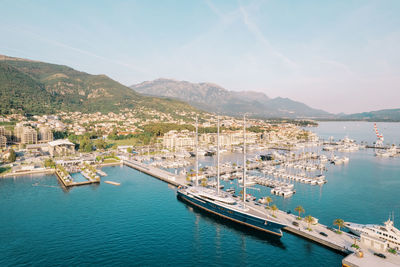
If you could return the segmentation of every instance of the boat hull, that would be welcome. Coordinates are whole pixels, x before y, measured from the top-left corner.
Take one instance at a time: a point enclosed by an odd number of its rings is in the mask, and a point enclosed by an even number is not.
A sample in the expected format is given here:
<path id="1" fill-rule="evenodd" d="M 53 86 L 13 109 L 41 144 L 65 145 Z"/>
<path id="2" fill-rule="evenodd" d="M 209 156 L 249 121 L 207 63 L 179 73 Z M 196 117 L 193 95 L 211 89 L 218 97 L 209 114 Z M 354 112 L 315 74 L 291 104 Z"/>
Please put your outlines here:
<path id="1" fill-rule="evenodd" d="M 266 220 L 252 216 L 248 214 L 242 213 L 235 210 L 226 208 L 196 197 L 178 191 L 177 196 L 180 199 L 192 205 L 210 213 L 229 220 L 239 224 L 241 224 L 254 229 L 277 236 L 281 237 L 282 233 L 281 228 L 285 227 L 285 225 Z"/>

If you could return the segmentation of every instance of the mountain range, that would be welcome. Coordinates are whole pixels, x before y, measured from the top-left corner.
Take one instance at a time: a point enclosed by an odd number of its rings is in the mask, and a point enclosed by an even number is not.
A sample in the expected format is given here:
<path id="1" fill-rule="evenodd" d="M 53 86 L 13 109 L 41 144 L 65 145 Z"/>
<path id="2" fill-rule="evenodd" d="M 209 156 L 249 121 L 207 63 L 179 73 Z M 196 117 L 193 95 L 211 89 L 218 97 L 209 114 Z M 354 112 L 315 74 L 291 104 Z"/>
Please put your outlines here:
<path id="1" fill-rule="evenodd" d="M 153 81 L 148 81 L 138 84 L 130 86 L 136 92 L 151 96 L 175 98 L 186 102 L 200 109 L 230 115 L 240 115 L 244 113 L 254 117 L 271 118 L 329 118 L 334 116 L 322 110 L 314 109 L 302 103 L 286 98 L 276 97 L 278 98 L 270 98 L 262 92 L 245 91 L 237 92 L 228 90 L 218 85 L 211 83 L 192 83 L 185 81 L 178 81 L 170 79 L 157 79 Z"/>
<path id="2" fill-rule="evenodd" d="M 152 97 L 144 96 L 117 82 L 104 75 L 93 75 L 83 72 L 78 71 L 66 66 L 46 63 L 26 59 L 16 58 L 0 55 L 0 114 L 7 114 L 16 112 L 32 114 L 38 114 L 51 113 L 56 111 L 109 112 L 111 111 L 116 112 L 122 109 L 127 108 L 145 107 L 172 114 L 181 111 L 192 111 L 197 110 L 186 103 L 173 99 Z"/>
<path id="3" fill-rule="evenodd" d="M 286 98 L 269 98 L 265 93 L 250 91 L 229 91 L 218 85 L 210 83 L 193 83 L 168 79 L 158 79 L 141 83 L 128 87 L 119 83 L 104 75 L 94 75 L 75 70 L 67 66 L 47 63 L 31 60 L 0 55 L 0 114 L 20 113 L 31 114 L 49 114 L 59 111 L 104 112 L 117 112 L 123 109 L 148 108 L 176 116 L 183 112 L 203 111 L 231 115 L 241 115 L 246 112 L 251 117 L 270 118 L 308 118 L 338 120 L 398 121 L 400 121 L 400 109 L 388 109 L 347 115 L 343 114 L 331 114 L 322 110 L 314 109 L 302 103 Z"/>

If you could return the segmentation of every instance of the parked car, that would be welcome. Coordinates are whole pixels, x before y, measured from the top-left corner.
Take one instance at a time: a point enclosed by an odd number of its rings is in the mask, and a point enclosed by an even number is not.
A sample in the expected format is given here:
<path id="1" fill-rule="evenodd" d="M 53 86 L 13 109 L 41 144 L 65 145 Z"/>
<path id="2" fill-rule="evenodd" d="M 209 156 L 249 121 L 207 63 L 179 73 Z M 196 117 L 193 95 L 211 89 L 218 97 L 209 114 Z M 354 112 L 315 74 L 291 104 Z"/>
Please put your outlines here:
<path id="1" fill-rule="evenodd" d="M 299 226 L 299 223 L 295 221 L 294 221 L 291 223 L 295 226 Z"/>
<path id="2" fill-rule="evenodd" d="M 380 253 L 374 253 L 374 255 L 382 258 L 386 258 L 386 256 L 384 254 Z"/>
<path id="3" fill-rule="evenodd" d="M 325 237 L 329 237 L 327 236 L 329 235 L 324 232 L 320 232 L 319 234 Z"/>

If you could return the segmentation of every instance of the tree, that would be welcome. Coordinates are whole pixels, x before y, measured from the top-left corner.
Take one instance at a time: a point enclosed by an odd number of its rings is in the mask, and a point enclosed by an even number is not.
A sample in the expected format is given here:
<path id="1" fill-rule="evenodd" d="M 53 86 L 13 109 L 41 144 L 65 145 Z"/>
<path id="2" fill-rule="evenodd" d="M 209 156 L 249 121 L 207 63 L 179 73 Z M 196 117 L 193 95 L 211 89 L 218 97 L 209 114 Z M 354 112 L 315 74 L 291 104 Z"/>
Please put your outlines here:
<path id="1" fill-rule="evenodd" d="M 95 143 L 96 149 L 105 149 L 107 147 L 107 143 L 103 140 L 105 139 L 100 138 L 96 140 Z"/>
<path id="2" fill-rule="evenodd" d="M 278 209 L 276 205 L 272 205 L 274 206 L 271 206 L 272 213 L 275 218 L 275 213 Z"/>
<path id="3" fill-rule="evenodd" d="M 342 219 L 336 219 L 333 224 L 338 226 L 338 230 L 340 234 L 341 233 L 340 228 L 344 226 L 344 220 Z"/>
<path id="4" fill-rule="evenodd" d="M 53 136 L 55 140 L 60 139 L 64 139 L 68 137 L 68 132 L 64 131 L 54 131 L 53 134 Z"/>
<path id="5" fill-rule="evenodd" d="M 132 153 L 133 151 L 132 147 L 128 147 L 127 150 L 128 153 Z"/>
<path id="6" fill-rule="evenodd" d="M 10 149 L 9 154 L 8 161 L 11 162 L 15 162 L 16 160 L 16 154 L 14 150 L 12 149 Z"/>
<path id="7" fill-rule="evenodd" d="M 80 146 L 79 150 L 85 152 L 91 152 L 93 149 L 93 144 L 91 140 L 86 136 L 84 136 L 80 141 Z"/>
<path id="8" fill-rule="evenodd" d="M 56 164 L 55 163 L 52 159 L 46 159 L 44 163 L 44 166 L 48 168 L 55 168 Z"/>
<path id="9" fill-rule="evenodd" d="M 271 208 L 269 206 L 271 202 L 273 202 L 272 198 L 268 196 L 268 197 L 265 198 L 265 200 L 268 206 L 265 208 L 269 208 L 267 209 Z"/>
<path id="10" fill-rule="evenodd" d="M 311 225 L 314 221 L 314 218 L 310 215 L 307 216 L 303 219 L 307 222 L 308 226 L 307 230 L 308 229 L 310 232 L 311 230 Z"/>
<path id="11" fill-rule="evenodd" d="M 298 219 L 302 218 L 301 217 L 301 213 L 304 213 L 305 211 L 303 207 L 299 205 L 300 206 L 297 206 L 294 210 L 298 212 L 299 214 Z"/>

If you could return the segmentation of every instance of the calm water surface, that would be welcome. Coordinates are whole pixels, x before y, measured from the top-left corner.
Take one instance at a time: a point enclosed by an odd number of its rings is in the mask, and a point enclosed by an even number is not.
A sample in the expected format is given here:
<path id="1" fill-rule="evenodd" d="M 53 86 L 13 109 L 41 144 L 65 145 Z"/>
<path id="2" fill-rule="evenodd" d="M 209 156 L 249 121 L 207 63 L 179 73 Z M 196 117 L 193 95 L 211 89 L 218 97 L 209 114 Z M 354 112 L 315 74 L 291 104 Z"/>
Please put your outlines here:
<path id="1" fill-rule="evenodd" d="M 103 169 L 110 175 L 105 179 L 120 182 L 121 186 L 105 184 L 77 187 L 65 192 L 60 186 L 55 176 L 35 176 L 0 179 L 0 266 L 20 266 L 24 265 L 43 266 L 91 266 L 96 265 L 119 266 L 123 265 L 150 266 L 159 265 L 198 266 L 202 265 L 219 266 L 340 266 L 343 256 L 331 250 L 287 233 L 280 239 L 263 236 L 202 213 L 177 200 L 175 189 L 156 179 L 127 167 L 108 167 Z M 349 154 L 350 164 L 342 166 L 329 166 L 327 174 L 328 183 L 321 187 L 295 183 L 297 193 L 289 199 L 273 196 L 274 202 L 281 210 L 292 210 L 299 204 L 305 208 L 306 213 L 319 218 L 320 222 L 331 226 L 335 218 L 364 223 L 380 223 L 387 219 L 389 212 L 393 211 L 400 216 L 400 158 L 380 159 L 374 157 L 372 149 Z M 341 133 L 329 132 L 322 126 L 313 130 L 323 130 L 328 137 L 342 138 Z M 253 191 L 258 196 L 270 195 L 268 189 L 260 187 L 261 191 Z M 357 140 L 358 131 L 346 134 Z M 399 228 L 398 219 L 395 223 Z"/>

